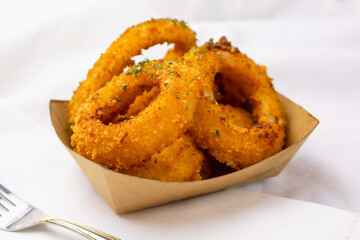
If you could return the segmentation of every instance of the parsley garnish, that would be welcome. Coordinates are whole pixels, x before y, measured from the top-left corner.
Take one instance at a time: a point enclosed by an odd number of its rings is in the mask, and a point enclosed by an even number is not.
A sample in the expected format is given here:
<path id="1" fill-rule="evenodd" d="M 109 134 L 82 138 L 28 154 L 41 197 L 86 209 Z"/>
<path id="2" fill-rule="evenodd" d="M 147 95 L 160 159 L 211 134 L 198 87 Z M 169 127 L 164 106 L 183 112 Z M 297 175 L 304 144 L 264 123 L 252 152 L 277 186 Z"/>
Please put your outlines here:
<path id="1" fill-rule="evenodd" d="M 177 99 L 180 99 L 178 95 L 176 95 L 180 92 L 178 91 L 173 91 L 175 92 L 171 91 L 169 92 L 174 95 Z"/>
<path id="2" fill-rule="evenodd" d="M 178 77 L 181 77 L 179 73 L 176 71 L 171 69 L 165 72 L 168 73 L 176 73 Z"/>
<path id="3" fill-rule="evenodd" d="M 182 21 L 180 21 L 181 26 L 185 28 L 186 27 L 187 27 L 186 23 L 183 19 Z"/>
<path id="4" fill-rule="evenodd" d="M 139 72 L 140 73 L 142 70 L 142 68 L 144 65 L 149 63 L 149 61 L 150 60 L 146 59 L 145 60 L 140 62 L 137 64 L 135 69 L 132 69 L 132 71 L 130 71 L 125 75 L 129 75 L 134 74 L 136 78 Z"/>
<path id="5" fill-rule="evenodd" d="M 127 88 L 129 85 L 125 84 L 122 84 L 122 89 L 124 90 L 124 94 L 126 92 Z"/>
<path id="6" fill-rule="evenodd" d="M 220 133 L 218 129 L 216 129 L 215 137 L 216 136 L 220 136 Z"/>

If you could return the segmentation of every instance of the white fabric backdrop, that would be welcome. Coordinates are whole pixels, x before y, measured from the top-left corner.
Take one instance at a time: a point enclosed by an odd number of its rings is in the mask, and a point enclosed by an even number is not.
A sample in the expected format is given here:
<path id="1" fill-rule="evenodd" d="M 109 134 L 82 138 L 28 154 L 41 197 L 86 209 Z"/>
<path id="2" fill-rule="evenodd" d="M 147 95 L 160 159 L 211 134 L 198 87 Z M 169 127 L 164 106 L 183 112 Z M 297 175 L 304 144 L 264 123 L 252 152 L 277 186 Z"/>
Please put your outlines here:
<path id="1" fill-rule="evenodd" d="M 85 78 L 87 71 L 113 40 L 129 26 L 154 17 L 174 17 L 186 20 L 197 33 L 200 44 L 212 37 L 216 39 L 224 35 L 257 62 L 267 66 L 269 75 L 275 79 L 274 83 L 277 90 L 302 106 L 320 120 L 320 124 L 288 166 L 278 177 L 234 189 L 260 192 L 318 203 L 360 213 L 360 142 L 359 138 L 360 104 L 360 34 L 359 1 L 290 1 L 280 0 L 264 1 L 161 1 L 64 1 L 54 2 L 38 1 L 2 1 L 0 12 L 0 151 L 1 160 L 0 182 L 35 204 L 54 211 L 58 209 L 67 216 L 80 217 L 63 207 L 55 207 L 52 202 L 81 206 L 79 211 L 85 211 L 95 204 L 104 212 L 110 212 L 89 184 L 55 135 L 49 119 L 48 108 L 49 99 L 69 99 L 78 82 Z M 83 203 L 84 196 L 92 196 L 87 205 Z"/>

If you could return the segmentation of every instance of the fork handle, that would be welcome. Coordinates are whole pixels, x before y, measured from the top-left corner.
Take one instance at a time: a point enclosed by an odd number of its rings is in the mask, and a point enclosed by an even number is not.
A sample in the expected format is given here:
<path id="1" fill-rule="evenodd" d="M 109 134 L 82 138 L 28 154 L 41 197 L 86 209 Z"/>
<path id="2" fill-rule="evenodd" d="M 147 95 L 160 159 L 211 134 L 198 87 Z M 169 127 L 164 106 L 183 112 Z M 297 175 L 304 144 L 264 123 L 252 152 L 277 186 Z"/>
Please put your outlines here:
<path id="1" fill-rule="evenodd" d="M 91 236 L 83 231 L 78 228 L 80 228 L 87 231 L 102 237 L 109 240 L 120 240 L 120 239 L 111 235 L 101 231 L 92 227 L 81 224 L 74 221 L 58 217 L 48 215 L 44 215 L 41 219 L 38 220 L 39 223 L 50 223 L 58 225 L 67 228 L 76 232 L 90 239 L 95 240 L 97 240 Z"/>
<path id="2" fill-rule="evenodd" d="M 88 238 L 88 239 L 95 240 L 96 240 L 96 239 L 83 231 L 82 231 L 79 229 L 69 224 L 62 222 L 60 222 L 49 219 L 50 220 L 42 221 L 43 222 L 50 223 L 61 226 L 76 232 Z"/>

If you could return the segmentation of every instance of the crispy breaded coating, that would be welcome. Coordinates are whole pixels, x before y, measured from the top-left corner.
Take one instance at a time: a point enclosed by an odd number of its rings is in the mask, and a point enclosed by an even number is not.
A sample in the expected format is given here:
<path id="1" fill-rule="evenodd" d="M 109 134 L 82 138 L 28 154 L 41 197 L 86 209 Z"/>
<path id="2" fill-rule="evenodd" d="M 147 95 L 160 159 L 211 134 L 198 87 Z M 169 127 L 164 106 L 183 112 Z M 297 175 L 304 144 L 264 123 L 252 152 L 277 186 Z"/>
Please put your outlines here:
<path id="1" fill-rule="evenodd" d="M 149 179 L 164 181 L 189 181 L 200 180 L 202 179 L 200 173 L 203 161 L 203 154 L 198 150 L 193 142 L 192 138 L 189 134 L 185 134 L 174 142 L 174 143 L 159 153 L 156 153 L 152 155 L 150 160 L 145 162 L 144 164 L 138 167 L 133 167 L 127 170 L 120 170 L 121 173 Z"/>

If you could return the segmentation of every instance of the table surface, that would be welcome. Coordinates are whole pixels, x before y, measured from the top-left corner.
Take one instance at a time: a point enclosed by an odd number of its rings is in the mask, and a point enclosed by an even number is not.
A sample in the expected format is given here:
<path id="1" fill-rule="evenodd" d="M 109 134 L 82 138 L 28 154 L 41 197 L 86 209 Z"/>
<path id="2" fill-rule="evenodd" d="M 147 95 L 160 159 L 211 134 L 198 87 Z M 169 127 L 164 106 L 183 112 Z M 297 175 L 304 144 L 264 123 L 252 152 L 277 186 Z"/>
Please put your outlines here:
<path id="1" fill-rule="evenodd" d="M 48 104 L 50 99 L 68 99 L 102 52 L 129 26 L 151 18 L 167 16 L 165 9 L 157 8 L 150 4 L 141 6 L 136 14 L 127 13 L 119 14 L 119 8 L 132 7 L 134 3 L 116 3 L 111 1 L 101 4 L 92 1 L 88 4 L 82 1 L 72 6 L 67 0 L 63 5 L 49 7 L 45 1 L 36 1 L 32 7 L 21 1 L 15 1 L 1 17 L 0 53 L 0 113 L 0 153 L 3 160 L 0 169 L 0 182 L 30 202 L 53 214 L 58 214 L 94 225 L 125 237 L 126 227 L 133 229 L 130 239 L 137 239 L 136 226 L 153 235 L 161 238 L 160 226 L 168 226 L 165 236 L 170 236 L 191 226 L 183 225 L 183 229 L 176 229 L 175 225 L 165 221 L 175 220 L 167 214 L 180 214 L 180 221 L 187 221 L 197 214 L 195 227 L 214 223 L 213 215 L 203 209 L 195 212 L 202 204 L 227 211 L 244 195 L 244 191 L 257 192 L 316 203 L 353 212 L 360 212 L 360 182 L 358 173 L 360 168 L 360 109 L 358 105 L 360 101 L 360 26 L 359 16 L 350 3 L 333 8 L 319 17 L 291 17 L 294 6 L 287 6 L 288 11 L 277 11 L 274 18 L 255 15 L 266 15 L 265 6 L 256 11 L 251 7 L 253 16 L 238 17 L 235 12 L 229 10 L 229 21 L 224 13 L 222 18 L 211 18 L 205 14 L 195 15 L 196 11 L 185 14 L 172 10 L 171 16 L 188 19 L 190 25 L 196 32 L 200 44 L 211 38 L 217 39 L 224 35 L 257 63 L 267 66 L 268 73 L 274 80 L 274 86 L 278 91 L 306 109 L 321 122 L 288 165 L 279 176 L 249 185 L 236 187 L 217 193 L 123 216 L 115 216 L 109 207 L 95 191 L 57 138 L 50 123 Z M 34 230 L 29 230 L 14 236 L 0 231 L 0 238 L 5 235 L 9 239 L 26 239 L 30 236 L 36 239 L 59 239 L 72 236 L 66 233 L 42 226 Z M 146 52 L 148 57 L 161 57 L 165 47 L 159 47 Z M 111 224 L 115 217 L 122 224 L 121 231 Z M 221 224 L 226 224 L 229 219 L 239 219 L 237 215 L 227 218 L 225 213 Z M 301 3 L 298 9 L 307 9 Z M 18 9 L 16 3 L 23 3 Z M 343 9 L 347 14 L 343 14 L 339 9 Z M 200 5 L 203 1 L 194 1 Z M 44 11 L 43 4 L 49 11 Z M 163 1 L 153 1 L 158 4 Z"/>

